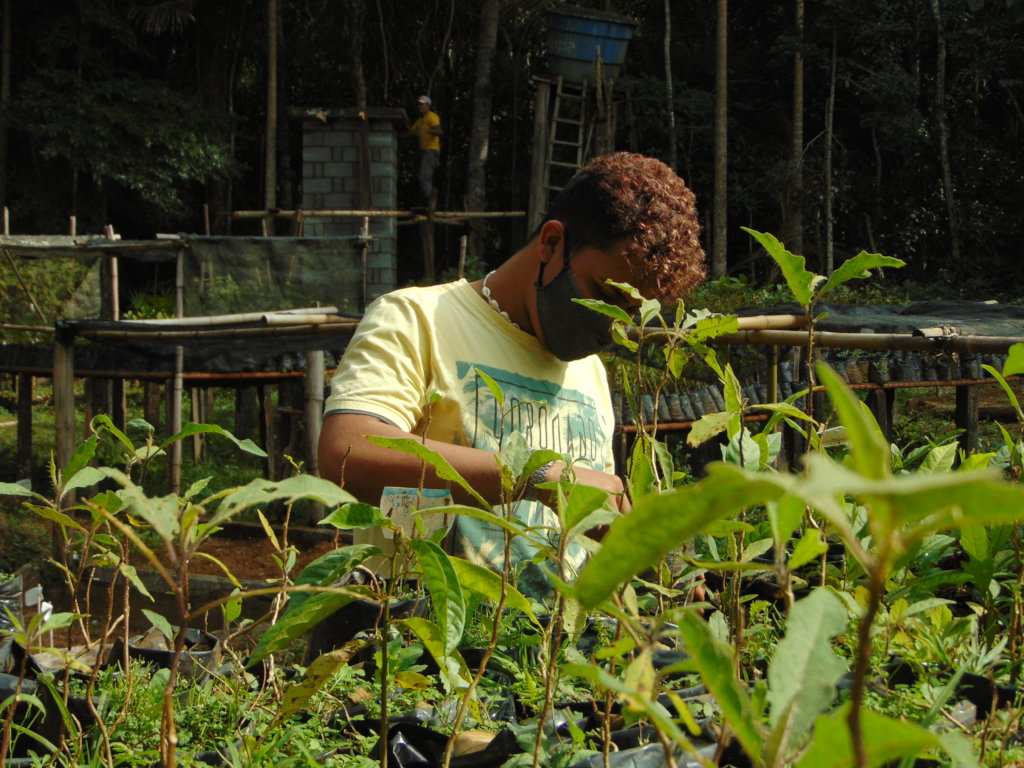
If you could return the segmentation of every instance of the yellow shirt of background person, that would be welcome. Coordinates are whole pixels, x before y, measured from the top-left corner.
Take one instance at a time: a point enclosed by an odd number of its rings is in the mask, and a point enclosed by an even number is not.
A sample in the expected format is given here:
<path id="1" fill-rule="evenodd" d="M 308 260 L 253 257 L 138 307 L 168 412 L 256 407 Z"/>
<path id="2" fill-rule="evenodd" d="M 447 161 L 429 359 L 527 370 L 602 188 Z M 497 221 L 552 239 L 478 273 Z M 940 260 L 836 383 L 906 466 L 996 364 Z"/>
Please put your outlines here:
<path id="1" fill-rule="evenodd" d="M 428 109 L 411 125 L 411 130 L 418 135 L 420 149 L 424 151 L 440 151 L 440 136 L 432 132 L 431 129 L 440 127 L 440 118 L 438 114 Z"/>

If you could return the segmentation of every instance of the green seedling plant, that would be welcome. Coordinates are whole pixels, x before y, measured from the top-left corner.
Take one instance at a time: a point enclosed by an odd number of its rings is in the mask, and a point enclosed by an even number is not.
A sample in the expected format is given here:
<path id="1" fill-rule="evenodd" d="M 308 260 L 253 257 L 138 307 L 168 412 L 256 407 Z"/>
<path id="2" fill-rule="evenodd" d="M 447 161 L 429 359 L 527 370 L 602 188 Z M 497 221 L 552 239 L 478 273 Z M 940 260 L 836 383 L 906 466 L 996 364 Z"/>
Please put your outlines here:
<path id="1" fill-rule="evenodd" d="M 126 558 L 129 548 L 134 548 L 161 577 L 177 603 L 176 631 L 164 617 L 150 616 L 174 648 L 164 694 L 160 753 L 162 766 L 176 765 L 176 742 L 174 694 L 189 625 L 211 608 L 239 599 L 239 595 L 194 609 L 189 598 L 189 564 L 196 556 L 213 560 L 237 587 L 241 586 L 226 567 L 199 547 L 222 525 L 246 510 L 277 502 L 289 505 L 306 498 L 333 507 L 353 501 L 351 496 L 330 482 L 307 475 L 297 475 L 278 482 L 257 479 L 246 485 L 202 498 L 207 481 L 196 482 L 181 496 L 150 497 L 132 476 L 142 479 L 145 471 L 136 471 L 175 440 L 202 433 L 222 435 L 250 453 L 265 455 L 250 441 L 240 441 L 216 425 L 188 424 L 181 432 L 155 447 L 150 434 L 142 446 L 137 446 L 105 416 L 98 416 L 91 425 L 93 434 L 74 452 L 67 466 L 60 472 L 50 463 L 55 494 L 51 499 L 13 484 L 0 484 L 0 493 L 30 497 L 28 508 L 55 524 L 62 552 L 75 535 L 79 553 L 77 571 L 59 560 L 75 601 L 86 565 L 111 564 L 126 583 L 131 583 L 145 598 L 151 596 Z M 125 469 L 92 465 L 100 435 L 108 435 L 124 448 Z M 104 490 L 73 504 L 74 494 L 102 483 L 112 483 L 117 490 Z M 111 624 L 109 615 L 100 637 L 100 651 L 106 641 Z M 245 596 L 276 593 L 277 587 L 250 591 Z M 122 620 L 127 652 L 128 599 Z M 151 531 L 162 549 L 158 551 L 142 531 Z M 76 620 L 86 616 L 74 602 Z M 89 637 L 88 627 L 80 621 L 82 636 Z"/>
<path id="2" fill-rule="evenodd" d="M 860 279 L 870 276 L 870 270 L 888 267 L 901 267 L 906 264 L 902 260 L 876 253 L 862 251 L 844 262 L 829 275 L 818 275 L 807 270 L 805 257 L 792 253 L 773 235 L 741 227 L 758 242 L 778 265 L 791 294 L 802 309 L 808 330 L 807 377 L 809 393 L 814 393 L 816 385 L 815 368 L 816 357 L 815 342 L 815 326 L 822 317 L 815 314 L 815 305 L 841 286 L 853 279 Z M 813 420 L 814 415 L 813 397 L 808 398 L 808 413 Z"/>
<path id="3" fill-rule="evenodd" d="M 759 703 L 756 692 L 749 695 L 727 669 L 732 671 L 732 654 L 709 642 L 703 623 L 695 617 L 680 622 L 688 650 L 698 659 L 696 667 L 722 706 L 723 715 L 752 760 L 763 765 L 783 764 L 795 756 L 802 766 L 842 764 L 839 756 L 857 766 L 877 765 L 880 760 L 913 754 L 923 749 L 944 749 L 965 765 L 974 763 L 963 743 L 945 736 L 939 737 L 912 724 L 891 722 L 863 708 L 864 693 L 871 661 L 872 635 L 888 577 L 903 554 L 936 532 L 1015 522 L 1022 516 L 1024 491 L 981 468 L 940 475 L 893 475 L 888 464 L 889 451 L 870 413 L 832 370 L 820 365 L 818 372 L 850 437 L 851 450 L 842 466 L 820 452 L 807 457 L 806 472 L 800 476 L 753 472 L 727 464 L 712 465 L 705 481 L 639 502 L 631 514 L 614 524 L 602 546 L 586 566 L 574 589 L 584 608 L 599 607 L 624 582 L 662 557 L 664 552 L 738 510 L 794 497 L 823 517 L 864 570 L 867 580 L 865 605 L 848 603 L 857 624 L 850 701 L 837 711 L 819 711 L 811 742 L 795 755 L 789 751 L 802 745 L 790 738 L 786 712 L 772 713 L 767 730 L 762 719 L 763 701 L 781 701 L 769 685 L 769 696 Z M 867 542 L 854 523 L 863 514 Z M 702 659 L 705 649 L 718 647 L 717 656 Z M 810 676 L 795 674 L 794 680 L 807 680 Z"/>

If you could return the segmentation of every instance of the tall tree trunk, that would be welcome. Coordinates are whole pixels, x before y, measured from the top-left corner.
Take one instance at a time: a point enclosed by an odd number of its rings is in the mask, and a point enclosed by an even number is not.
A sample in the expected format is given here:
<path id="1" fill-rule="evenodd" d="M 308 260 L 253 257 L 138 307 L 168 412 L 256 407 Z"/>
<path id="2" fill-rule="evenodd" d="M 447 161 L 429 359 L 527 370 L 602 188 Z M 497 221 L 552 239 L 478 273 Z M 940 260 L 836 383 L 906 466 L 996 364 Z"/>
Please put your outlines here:
<path id="1" fill-rule="evenodd" d="M 949 149 L 949 129 L 945 101 L 946 97 L 945 89 L 946 45 L 941 13 L 940 0 L 930 0 L 931 11 L 936 24 L 936 54 L 935 99 L 935 118 L 937 126 L 939 143 L 939 156 L 942 172 L 944 193 L 947 211 L 951 258 L 955 269 L 961 265 L 959 226 Z"/>
<path id="2" fill-rule="evenodd" d="M 832 171 L 833 149 L 833 127 L 836 90 L 837 55 L 837 36 L 834 29 L 832 43 L 832 53 L 828 96 L 827 100 L 825 122 L 825 146 L 824 169 L 825 197 L 825 275 L 831 275 L 834 268 L 833 217 L 833 186 Z"/>
<path id="3" fill-rule="evenodd" d="M 235 76 L 248 21 L 248 2 L 199 3 L 195 8 L 197 17 L 194 26 L 196 37 L 196 86 L 204 106 L 230 116 L 234 115 L 233 91 Z M 225 214 L 232 209 L 231 182 L 229 178 L 216 178 L 207 184 L 206 200 L 210 213 L 211 234 L 229 235 L 231 219 Z M 237 130 L 235 120 L 229 120 L 225 140 L 233 157 Z"/>
<path id="4" fill-rule="evenodd" d="M 267 9 L 267 78 L 266 111 L 265 168 L 264 208 L 269 210 L 277 207 L 276 190 L 277 183 L 276 168 L 278 102 L 277 63 L 280 13 L 278 0 L 268 0 Z M 268 218 L 268 234 L 272 234 L 272 219 Z"/>
<path id="5" fill-rule="evenodd" d="M 665 28 L 663 44 L 664 54 L 667 110 L 668 118 L 669 166 L 675 171 L 678 165 L 677 156 L 677 133 L 674 106 L 671 47 L 671 11 L 670 0 L 664 0 L 664 14 Z"/>
<path id="6" fill-rule="evenodd" d="M 802 52 L 804 36 L 804 0 L 795 0 L 795 27 L 797 46 L 794 57 L 791 168 L 789 220 L 786 245 L 792 252 L 800 254 L 803 250 L 802 218 L 804 126 L 803 122 L 804 102 L 804 70 Z"/>
<path id="7" fill-rule="evenodd" d="M 8 115 L 11 87 L 11 58 L 12 36 L 11 28 L 12 22 L 12 0 L 3 0 L 3 22 L 2 40 L 0 40 L 0 83 L 0 114 Z M 8 135 L 5 121 L 0 121 L 0 210 L 7 204 L 8 150 Z"/>
<path id="8" fill-rule="evenodd" d="M 716 279 L 725 276 L 727 269 L 727 179 L 728 144 L 727 110 L 728 102 L 728 0 L 717 0 L 716 81 L 715 98 L 714 149 L 714 196 L 712 277 Z"/>
<path id="9" fill-rule="evenodd" d="M 485 166 L 489 151 L 489 127 L 492 115 L 491 82 L 492 65 L 495 53 L 500 5 L 499 0 L 483 0 L 480 10 L 480 26 L 479 30 L 476 79 L 474 84 L 470 130 L 465 206 L 468 211 L 485 211 L 486 199 Z M 472 245 L 474 255 L 480 255 L 480 230 L 475 229 Z"/>

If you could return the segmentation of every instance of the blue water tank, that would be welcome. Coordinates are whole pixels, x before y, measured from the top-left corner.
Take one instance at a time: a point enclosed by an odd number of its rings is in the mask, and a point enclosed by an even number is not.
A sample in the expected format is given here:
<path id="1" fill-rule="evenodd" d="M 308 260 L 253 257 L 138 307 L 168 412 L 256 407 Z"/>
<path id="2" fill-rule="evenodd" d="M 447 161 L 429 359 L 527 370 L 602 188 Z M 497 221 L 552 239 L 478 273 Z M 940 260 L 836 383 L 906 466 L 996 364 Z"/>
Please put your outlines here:
<path id="1" fill-rule="evenodd" d="M 573 82 L 581 82 L 594 79 L 595 63 L 599 51 L 605 79 L 615 80 L 626 55 L 629 41 L 637 24 L 635 20 L 615 13 L 572 7 L 559 7 L 548 11 L 548 61 L 552 75 Z"/>

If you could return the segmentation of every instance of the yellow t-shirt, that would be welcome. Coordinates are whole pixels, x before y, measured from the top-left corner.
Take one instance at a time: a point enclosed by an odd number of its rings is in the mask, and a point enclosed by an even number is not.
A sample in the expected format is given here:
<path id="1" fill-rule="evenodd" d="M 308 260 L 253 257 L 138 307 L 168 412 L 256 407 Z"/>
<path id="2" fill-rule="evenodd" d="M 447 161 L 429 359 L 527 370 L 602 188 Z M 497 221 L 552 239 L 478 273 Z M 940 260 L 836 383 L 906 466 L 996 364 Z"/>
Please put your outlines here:
<path id="1" fill-rule="evenodd" d="M 369 306 L 331 382 L 325 412 L 345 410 L 372 414 L 412 433 L 450 443 L 497 451 L 510 432 L 519 432 L 531 450 L 552 449 L 589 468 L 610 472 L 614 469 L 612 445 L 614 418 L 604 364 L 596 355 L 567 363 L 556 358 L 533 336 L 512 326 L 489 307 L 464 279 L 446 285 L 406 288 L 384 295 Z M 502 565 L 503 531 L 478 520 L 460 516 L 454 547 L 456 554 L 499 571 Z M 557 527 L 556 513 L 538 503 L 522 502 L 515 515 L 530 525 Z M 575 542 L 566 559 L 572 568 L 581 565 L 585 555 Z M 502 409 L 479 371 L 485 374 L 501 388 L 505 404 Z M 531 549 L 516 545 L 513 561 L 529 561 Z"/>
<path id="2" fill-rule="evenodd" d="M 419 144 L 421 150 L 429 150 L 440 151 L 440 136 L 426 132 L 426 130 L 435 127 L 440 126 L 440 118 L 434 111 L 429 111 L 424 114 L 412 124 L 411 129 L 418 134 Z"/>

